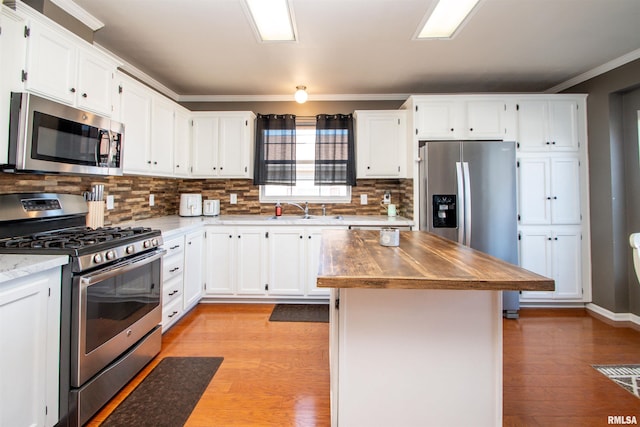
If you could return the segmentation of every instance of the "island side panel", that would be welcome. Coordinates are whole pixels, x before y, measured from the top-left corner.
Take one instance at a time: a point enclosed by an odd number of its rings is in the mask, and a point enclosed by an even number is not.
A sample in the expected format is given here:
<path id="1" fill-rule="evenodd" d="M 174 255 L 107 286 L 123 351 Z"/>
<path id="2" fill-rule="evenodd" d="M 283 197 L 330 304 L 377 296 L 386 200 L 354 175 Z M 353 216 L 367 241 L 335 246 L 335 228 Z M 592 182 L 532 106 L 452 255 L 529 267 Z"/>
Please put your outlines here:
<path id="1" fill-rule="evenodd" d="M 340 289 L 340 297 L 338 323 L 338 352 L 337 372 L 332 372 L 332 382 L 338 376 L 337 404 L 332 409 L 336 427 L 385 426 L 502 426 L 502 294 L 497 291 L 404 290 Z"/>

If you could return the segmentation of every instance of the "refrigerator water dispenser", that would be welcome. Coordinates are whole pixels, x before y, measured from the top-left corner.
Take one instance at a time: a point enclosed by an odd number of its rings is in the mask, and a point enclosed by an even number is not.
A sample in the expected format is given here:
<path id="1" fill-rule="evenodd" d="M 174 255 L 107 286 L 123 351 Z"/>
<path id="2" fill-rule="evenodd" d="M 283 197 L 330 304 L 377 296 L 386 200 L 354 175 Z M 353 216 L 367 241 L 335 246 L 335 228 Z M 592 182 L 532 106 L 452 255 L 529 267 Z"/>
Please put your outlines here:
<path id="1" fill-rule="evenodd" d="M 434 228 L 457 228 L 456 194 L 440 195 L 433 194 L 432 199 L 433 225 Z"/>

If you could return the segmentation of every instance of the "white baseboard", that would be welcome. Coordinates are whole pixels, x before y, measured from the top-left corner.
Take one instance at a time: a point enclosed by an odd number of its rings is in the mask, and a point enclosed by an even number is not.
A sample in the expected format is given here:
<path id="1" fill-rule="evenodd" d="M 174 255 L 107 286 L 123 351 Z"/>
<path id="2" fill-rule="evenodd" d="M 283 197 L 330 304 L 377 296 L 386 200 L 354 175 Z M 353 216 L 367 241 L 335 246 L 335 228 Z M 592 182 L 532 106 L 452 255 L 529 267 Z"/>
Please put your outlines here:
<path id="1" fill-rule="evenodd" d="M 586 309 L 591 311 L 604 317 L 610 320 L 617 322 L 630 322 L 640 326 L 640 316 L 636 315 L 632 313 L 615 313 L 601 307 L 592 303 L 586 304 Z"/>

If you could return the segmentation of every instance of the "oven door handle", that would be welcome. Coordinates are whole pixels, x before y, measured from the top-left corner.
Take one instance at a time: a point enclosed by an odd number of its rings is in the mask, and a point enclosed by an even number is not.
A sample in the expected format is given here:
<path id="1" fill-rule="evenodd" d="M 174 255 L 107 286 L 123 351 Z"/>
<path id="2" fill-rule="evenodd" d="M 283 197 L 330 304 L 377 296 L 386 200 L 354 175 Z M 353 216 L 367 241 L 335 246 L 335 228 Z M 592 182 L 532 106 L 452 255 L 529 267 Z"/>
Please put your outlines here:
<path id="1" fill-rule="evenodd" d="M 96 273 L 81 277 L 80 281 L 83 288 L 85 288 L 94 284 L 114 277 L 155 261 L 162 258 L 166 251 L 165 249 L 159 249 L 153 253 L 155 254 L 142 258 L 132 259 L 129 263 L 111 268 L 105 271 Z"/>

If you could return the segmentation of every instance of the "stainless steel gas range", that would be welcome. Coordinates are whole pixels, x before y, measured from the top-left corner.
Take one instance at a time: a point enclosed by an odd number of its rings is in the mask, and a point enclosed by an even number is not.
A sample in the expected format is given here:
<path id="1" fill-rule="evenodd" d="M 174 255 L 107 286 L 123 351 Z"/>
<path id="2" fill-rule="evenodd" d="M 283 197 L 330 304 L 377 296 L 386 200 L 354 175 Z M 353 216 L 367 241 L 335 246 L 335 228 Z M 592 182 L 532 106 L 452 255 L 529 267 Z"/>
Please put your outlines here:
<path id="1" fill-rule="evenodd" d="M 62 279 L 60 385 L 60 427 L 74 427 L 83 425 L 161 350 L 161 298 L 163 242 L 160 231 L 142 227 L 134 228 L 108 227 L 92 229 L 85 226 L 87 204 L 81 196 L 45 193 L 0 195 L 0 253 L 41 254 L 64 254 L 70 256 L 70 263 L 63 268 Z"/>

